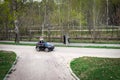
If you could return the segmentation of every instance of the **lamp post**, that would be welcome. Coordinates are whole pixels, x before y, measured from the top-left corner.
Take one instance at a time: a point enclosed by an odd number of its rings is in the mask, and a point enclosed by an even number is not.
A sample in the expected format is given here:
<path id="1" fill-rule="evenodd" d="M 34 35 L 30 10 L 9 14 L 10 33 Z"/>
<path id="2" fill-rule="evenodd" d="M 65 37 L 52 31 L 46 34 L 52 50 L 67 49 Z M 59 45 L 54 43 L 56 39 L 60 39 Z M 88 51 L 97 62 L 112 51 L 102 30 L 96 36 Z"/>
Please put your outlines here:
<path id="1" fill-rule="evenodd" d="M 63 27 L 61 25 L 61 18 L 60 17 L 61 13 L 60 12 L 61 8 L 60 8 L 62 3 L 61 0 L 58 0 L 56 1 L 58 6 L 58 10 L 59 20 L 58 18 L 59 22 L 58 20 L 58 25 L 61 30 L 61 41 L 62 43 L 63 35 Z"/>
<path id="2" fill-rule="evenodd" d="M 45 0 L 45 4 L 44 11 L 45 9 L 44 17 L 44 21 L 42 27 L 42 36 L 44 36 L 44 29 L 46 26 L 47 13 L 47 1 L 49 0 Z"/>
<path id="3" fill-rule="evenodd" d="M 44 26 L 42 24 L 41 32 L 41 36 L 43 36 L 44 32 L 43 33 Z M 38 5 L 39 9 L 39 20 L 40 18 L 40 5 Z"/>

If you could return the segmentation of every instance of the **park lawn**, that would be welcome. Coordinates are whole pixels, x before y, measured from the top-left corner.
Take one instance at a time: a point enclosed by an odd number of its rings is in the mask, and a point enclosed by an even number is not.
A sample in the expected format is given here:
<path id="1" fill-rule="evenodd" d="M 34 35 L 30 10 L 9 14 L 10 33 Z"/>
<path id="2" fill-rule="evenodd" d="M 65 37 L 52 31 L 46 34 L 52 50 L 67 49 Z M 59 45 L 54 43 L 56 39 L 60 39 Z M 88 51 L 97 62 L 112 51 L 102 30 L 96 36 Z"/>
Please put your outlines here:
<path id="1" fill-rule="evenodd" d="M 12 65 L 16 58 L 16 54 L 14 52 L 8 51 L 0 51 L 0 80 L 3 80 L 5 76 L 9 70 L 12 66 Z"/>
<path id="2" fill-rule="evenodd" d="M 73 71 L 80 80 L 120 80 L 120 58 L 105 58 L 89 57 L 79 57 L 81 58 L 77 58 L 73 60 L 70 64 L 70 66 Z"/>

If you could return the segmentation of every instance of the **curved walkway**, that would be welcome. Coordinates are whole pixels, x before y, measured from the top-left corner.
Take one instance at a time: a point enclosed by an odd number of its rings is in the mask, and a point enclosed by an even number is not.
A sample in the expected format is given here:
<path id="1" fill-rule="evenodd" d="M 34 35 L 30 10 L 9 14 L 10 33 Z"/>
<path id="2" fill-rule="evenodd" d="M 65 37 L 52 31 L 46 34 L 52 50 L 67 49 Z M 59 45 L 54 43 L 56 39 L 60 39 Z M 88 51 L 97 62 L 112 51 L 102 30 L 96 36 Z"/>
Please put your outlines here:
<path id="1" fill-rule="evenodd" d="M 120 49 L 101 49 L 83 48 L 74 48 L 60 47 L 56 47 L 54 51 L 52 52 L 38 52 L 36 51 L 34 46 L 29 46 L 5 45 L 1 45 L 0 43 L 0 50 L 8 50 L 16 52 L 18 57 L 19 57 L 18 61 L 15 67 L 15 71 L 9 76 L 8 80 L 75 80 L 71 74 L 68 67 L 69 63 L 73 58 L 85 56 L 103 57 L 120 58 Z"/>

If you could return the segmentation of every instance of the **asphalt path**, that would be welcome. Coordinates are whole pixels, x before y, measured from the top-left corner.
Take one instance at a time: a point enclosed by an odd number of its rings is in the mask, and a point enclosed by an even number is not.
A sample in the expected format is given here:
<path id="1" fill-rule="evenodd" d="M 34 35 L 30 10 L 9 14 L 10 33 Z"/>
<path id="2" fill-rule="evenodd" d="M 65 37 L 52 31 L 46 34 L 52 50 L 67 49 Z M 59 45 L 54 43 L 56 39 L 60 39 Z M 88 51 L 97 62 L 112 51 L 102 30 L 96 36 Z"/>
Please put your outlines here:
<path id="1" fill-rule="evenodd" d="M 35 50 L 35 46 L 29 46 L 11 45 L 4 45 L 0 44 L 0 50 L 5 50 L 17 52 L 16 53 L 19 58 L 18 57 L 18 61 L 14 68 L 16 70 L 10 74 L 7 80 L 74 80 L 76 79 L 72 76 L 68 67 L 69 67 L 69 62 L 74 58 L 85 56 L 99 57 L 120 58 L 120 49 L 104 49 L 86 48 L 75 48 L 69 47 L 71 48 L 65 47 L 55 47 L 55 50 L 51 52 L 43 52 L 45 51 L 38 52 Z"/>
<path id="2" fill-rule="evenodd" d="M 120 47 L 120 44 L 103 44 L 91 43 L 70 43 L 66 45 L 70 46 L 101 46 L 114 47 Z M 32 42 L 28 41 L 20 41 L 20 43 L 27 44 L 36 44 L 38 42 L 34 42 L 30 41 Z M 55 45 L 58 45 L 65 46 L 65 44 L 61 43 L 51 42 L 52 43 Z M 14 41 L 0 41 L 1 42 L 10 42 L 14 43 Z"/>

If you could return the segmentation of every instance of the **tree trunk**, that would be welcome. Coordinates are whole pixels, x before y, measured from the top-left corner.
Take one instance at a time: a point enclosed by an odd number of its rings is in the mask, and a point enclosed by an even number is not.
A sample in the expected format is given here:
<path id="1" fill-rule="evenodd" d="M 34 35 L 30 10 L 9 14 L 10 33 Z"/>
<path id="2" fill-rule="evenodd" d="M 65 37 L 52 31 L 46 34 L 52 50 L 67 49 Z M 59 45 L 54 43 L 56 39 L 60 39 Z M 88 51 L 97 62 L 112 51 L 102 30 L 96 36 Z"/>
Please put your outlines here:
<path id="1" fill-rule="evenodd" d="M 14 23 L 15 25 L 15 43 L 19 43 L 20 38 L 19 34 L 18 21 L 16 19 Z"/>

